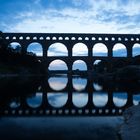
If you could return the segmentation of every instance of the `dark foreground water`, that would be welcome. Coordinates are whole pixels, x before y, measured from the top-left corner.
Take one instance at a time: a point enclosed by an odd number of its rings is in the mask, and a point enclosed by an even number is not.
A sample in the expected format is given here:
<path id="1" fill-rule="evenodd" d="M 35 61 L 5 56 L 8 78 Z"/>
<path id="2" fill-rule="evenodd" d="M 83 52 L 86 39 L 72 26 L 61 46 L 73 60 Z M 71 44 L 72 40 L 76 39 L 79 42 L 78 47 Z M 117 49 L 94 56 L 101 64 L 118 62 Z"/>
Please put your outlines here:
<path id="1" fill-rule="evenodd" d="M 1 114 L 0 123 L 0 138 L 5 139 L 58 139 L 62 140 L 73 139 L 79 139 L 83 140 L 92 139 L 101 139 L 114 140 L 119 138 L 117 134 L 120 126 L 122 124 L 123 120 L 122 114 L 124 110 L 130 106 L 138 104 L 140 100 L 139 87 L 139 82 L 135 83 L 102 83 L 92 80 L 80 75 L 75 76 L 59 75 L 51 75 L 47 77 L 32 77 L 4 78 L 0 78 L 0 116 Z"/>

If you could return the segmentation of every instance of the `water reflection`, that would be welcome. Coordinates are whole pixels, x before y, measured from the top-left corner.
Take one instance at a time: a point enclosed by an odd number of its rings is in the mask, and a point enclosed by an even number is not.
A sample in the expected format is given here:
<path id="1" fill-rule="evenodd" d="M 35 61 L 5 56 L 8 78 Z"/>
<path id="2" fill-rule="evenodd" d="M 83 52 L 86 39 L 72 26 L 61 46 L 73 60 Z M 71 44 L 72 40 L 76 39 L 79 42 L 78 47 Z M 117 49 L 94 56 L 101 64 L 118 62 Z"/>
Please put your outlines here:
<path id="1" fill-rule="evenodd" d="M 57 91 L 62 90 L 66 87 L 68 82 L 68 78 L 66 77 L 50 77 L 48 80 L 49 85 L 52 89 Z"/>
<path id="2" fill-rule="evenodd" d="M 96 91 L 100 91 L 104 88 L 102 86 L 97 83 L 93 83 L 93 86 Z"/>
<path id="3" fill-rule="evenodd" d="M 94 92 L 93 95 L 93 102 L 96 107 L 103 107 L 107 104 L 108 100 L 108 94 L 104 92 Z"/>
<path id="4" fill-rule="evenodd" d="M 88 94 L 86 93 L 80 93 L 74 92 L 72 95 L 72 99 L 73 103 L 75 106 L 80 108 L 86 106 L 86 105 L 88 102 Z"/>
<path id="5" fill-rule="evenodd" d="M 12 108 L 16 108 L 20 106 L 20 103 L 19 99 L 15 98 L 13 99 L 12 100 L 9 104 L 10 107 Z"/>
<path id="6" fill-rule="evenodd" d="M 42 100 L 42 93 L 38 93 L 37 91 L 37 93 L 29 97 L 27 97 L 27 104 L 30 106 L 28 107 L 36 108 L 40 106 L 41 106 Z"/>
<path id="7" fill-rule="evenodd" d="M 106 109 L 111 109 L 115 110 L 119 109 L 124 110 L 128 106 L 137 105 L 140 101 L 140 92 L 139 88 L 133 93 L 134 89 L 129 92 L 127 87 L 127 91 L 122 89 L 121 86 L 117 84 L 116 88 L 114 83 L 110 83 L 110 85 L 113 85 L 113 88 L 108 88 L 104 86 L 104 84 L 92 81 L 85 77 L 80 75 L 75 77 L 72 74 L 70 79 L 67 75 L 60 74 L 58 75 L 52 75 L 49 79 L 45 78 L 24 78 L 4 79 L 0 80 L 0 110 L 3 115 L 8 110 L 17 110 L 17 114 L 19 110 L 25 110 L 25 114 L 33 112 L 36 110 L 40 110 L 48 113 L 47 111 L 56 110 L 63 109 L 64 114 L 69 114 L 69 112 L 73 112 L 74 115 L 77 112 L 74 110 L 78 110 L 77 113 L 79 112 L 83 113 L 92 115 L 97 112 L 100 112 L 100 116 L 103 112 L 102 110 L 98 111 L 95 111 L 103 108 Z M 46 87 L 46 80 L 49 84 L 49 87 Z M 90 112 L 89 109 L 93 109 Z M 105 111 L 108 112 L 110 111 Z"/>
<path id="8" fill-rule="evenodd" d="M 113 101 L 115 105 L 115 106 L 120 107 L 124 106 L 127 102 L 127 97 L 128 99 L 127 93 L 124 92 L 120 93 L 119 92 L 115 92 L 114 94 L 113 92 Z"/>
<path id="9" fill-rule="evenodd" d="M 49 104 L 53 107 L 58 108 L 63 107 L 66 103 L 68 99 L 68 94 L 67 93 L 63 93 L 59 92 L 61 93 L 57 92 L 59 93 L 47 93 L 47 97 Z"/>
<path id="10" fill-rule="evenodd" d="M 134 94 L 133 97 L 133 104 L 136 105 L 140 104 L 140 94 Z"/>
<path id="11" fill-rule="evenodd" d="M 80 91 L 84 90 L 86 87 L 87 83 L 87 79 L 82 78 L 78 77 L 73 78 L 73 79 L 72 83 L 73 81 L 73 86 L 75 90 Z"/>

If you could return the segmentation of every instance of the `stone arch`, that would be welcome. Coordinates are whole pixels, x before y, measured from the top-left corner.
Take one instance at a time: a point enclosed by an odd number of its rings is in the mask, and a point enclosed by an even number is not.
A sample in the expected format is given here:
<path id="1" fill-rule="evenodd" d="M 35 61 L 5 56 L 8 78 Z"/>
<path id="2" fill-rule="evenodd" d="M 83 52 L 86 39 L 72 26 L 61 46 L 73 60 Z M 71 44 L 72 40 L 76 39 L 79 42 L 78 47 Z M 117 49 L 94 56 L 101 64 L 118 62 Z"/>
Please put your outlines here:
<path id="1" fill-rule="evenodd" d="M 55 60 L 53 60 L 49 65 L 48 70 L 68 70 L 68 66 L 67 65 L 63 60 L 57 59 Z"/>
<path id="2" fill-rule="evenodd" d="M 88 56 L 88 47 L 83 43 L 77 43 L 73 46 L 72 51 L 72 56 Z"/>
<path id="3" fill-rule="evenodd" d="M 127 57 L 127 49 L 125 45 L 121 43 L 118 43 L 114 45 L 113 48 L 113 57 Z"/>
<path id="4" fill-rule="evenodd" d="M 68 52 L 67 48 L 64 44 L 60 43 L 54 43 L 50 45 L 47 52 L 47 56 L 68 56 Z"/>
<path id="5" fill-rule="evenodd" d="M 132 56 L 134 57 L 138 55 L 140 55 L 140 44 L 139 43 L 135 43 L 132 48 Z"/>
<path id="6" fill-rule="evenodd" d="M 11 42 L 8 46 L 8 48 L 12 49 L 14 52 L 20 53 L 22 48 L 21 49 L 21 44 L 17 42 Z"/>
<path id="7" fill-rule="evenodd" d="M 62 93 L 60 92 L 56 93 L 51 92 L 47 93 L 48 104 L 49 103 L 52 107 L 59 108 L 65 106 L 67 102 L 68 98 L 68 94 L 66 93 Z"/>
<path id="8" fill-rule="evenodd" d="M 43 48 L 41 44 L 37 42 L 32 42 L 34 43 L 30 43 L 27 48 L 27 52 L 30 53 L 32 53 L 36 55 L 37 56 L 43 56 Z"/>
<path id="9" fill-rule="evenodd" d="M 92 51 L 92 55 L 95 56 L 108 56 L 108 49 L 106 45 L 102 43 L 96 43 L 93 47 Z"/>
<path id="10" fill-rule="evenodd" d="M 72 66 L 72 70 L 76 70 L 83 71 L 87 71 L 87 66 L 86 62 L 85 62 L 82 60 L 77 60 L 75 61 L 74 61 Z"/>

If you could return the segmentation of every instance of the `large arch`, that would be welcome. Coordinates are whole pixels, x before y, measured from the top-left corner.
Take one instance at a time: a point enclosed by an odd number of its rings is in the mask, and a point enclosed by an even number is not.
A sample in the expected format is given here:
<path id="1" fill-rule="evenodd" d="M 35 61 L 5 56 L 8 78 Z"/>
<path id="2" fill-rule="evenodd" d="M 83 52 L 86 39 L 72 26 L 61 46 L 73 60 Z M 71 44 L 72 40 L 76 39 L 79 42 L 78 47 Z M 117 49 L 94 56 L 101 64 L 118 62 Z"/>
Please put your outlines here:
<path id="1" fill-rule="evenodd" d="M 86 63 L 82 60 L 78 60 L 74 61 L 74 62 L 72 66 L 72 70 L 78 70 L 83 71 L 87 71 L 87 67 Z"/>
<path id="2" fill-rule="evenodd" d="M 114 45 L 113 48 L 113 57 L 127 57 L 127 49 L 125 45 L 121 43 L 118 43 Z"/>
<path id="3" fill-rule="evenodd" d="M 48 70 L 68 70 L 67 64 L 63 61 L 59 59 L 57 59 L 53 61 L 49 64 Z"/>
<path id="4" fill-rule="evenodd" d="M 83 43 L 77 43 L 73 46 L 72 51 L 72 56 L 88 56 L 88 50 L 87 46 Z"/>
<path id="5" fill-rule="evenodd" d="M 8 47 L 9 48 L 13 50 L 15 52 L 20 53 L 22 48 L 21 47 L 20 43 L 16 42 L 13 42 L 9 44 Z"/>
<path id="6" fill-rule="evenodd" d="M 140 44 L 139 43 L 135 43 L 132 48 L 132 56 L 134 57 L 138 55 L 140 55 Z"/>
<path id="7" fill-rule="evenodd" d="M 64 44 L 60 43 L 53 43 L 55 44 L 51 44 L 48 49 L 47 54 L 47 56 L 68 56 L 68 52 L 67 48 Z"/>
<path id="8" fill-rule="evenodd" d="M 95 56 L 108 56 L 108 49 L 105 44 L 101 43 L 98 43 L 94 45 L 92 51 L 92 55 Z"/>
<path id="9" fill-rule="evenodd" d="M 29 44 L 27 48 L 27 52 L 30 53 L 32 53 L 36 55 L 37 56 L 43 56 L 43 49 L 41 44 L 37 42 L 32 42 L 34 43 Z"/>

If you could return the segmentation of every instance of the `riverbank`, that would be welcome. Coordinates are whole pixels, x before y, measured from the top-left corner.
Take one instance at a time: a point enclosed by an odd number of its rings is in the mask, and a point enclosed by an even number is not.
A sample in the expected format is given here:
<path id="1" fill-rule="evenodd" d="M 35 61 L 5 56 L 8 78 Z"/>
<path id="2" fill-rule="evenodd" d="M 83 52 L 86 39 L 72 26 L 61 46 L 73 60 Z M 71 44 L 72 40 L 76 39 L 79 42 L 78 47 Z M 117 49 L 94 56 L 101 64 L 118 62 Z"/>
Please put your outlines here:
<path id="1" fill-rule="evenodd" d="M 44 140 L 48 139 L 50 140 L 54 140 L 58 139 L 63 140 L 110 140 L 118 140 L 117 132 L 117 128 L 122 122 L 122 117 L 28 117 L 17 117 L 15 118 L 1 118 L 0 121 L 0 137 L 7 140 L 15 139 L 26 140 L 24 139 L 37 140 L 39 139 Z"/>
<path id="2" fill-rule="evenodd" d="M 122 140 L 139 140 L 140 138 L 140 105 L 136 105 L 138 106 L 133 106 L 129 108 L 125 111 L 123 115 L 124 117 L 124 122 L 121 126 L 120 128 L 120 132 L 119 132 L 121 136 Z"/>

